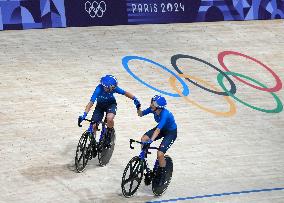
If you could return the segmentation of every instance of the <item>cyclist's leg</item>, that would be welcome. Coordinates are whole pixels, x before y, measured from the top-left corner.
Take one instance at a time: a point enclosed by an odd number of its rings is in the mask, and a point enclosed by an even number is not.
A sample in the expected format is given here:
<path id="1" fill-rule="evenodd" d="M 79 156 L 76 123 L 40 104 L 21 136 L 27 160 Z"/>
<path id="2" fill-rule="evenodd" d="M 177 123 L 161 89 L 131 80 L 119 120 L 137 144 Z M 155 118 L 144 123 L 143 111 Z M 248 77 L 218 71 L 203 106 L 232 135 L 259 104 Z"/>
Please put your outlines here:
<path id="1" fill-rule="evenodd" d="M 145 142 L 149 140 L 153 135 L 153 134 L 156 129 L 156 127 L 152 128 L 154 129 L 151 129 L 144 134 L 141 138 L 141 142 Z M 148 171 L 145 175 L 145 179 L 144 180 L 146 185 L 150 185 L 152 181 L 153 175 L 154 177 L 153 173 L 154 174 L 152 170 Z M 159 136 L 155 139 L 157 140 Z M 141 144 L 141 148 L 143 147 Z"/>
<path id="2" fill-rule="evenodd" d="M 116 114 L 117 108 L 117 107 L 116 103 L 114 103 L 108 106 L 106 111 L 107 115 L 107 131 L 108 135 L 111 135 L 112 132 L 114 128 L 113 129 L 114 125 L 114 119 Z"/>
<path id="3" fill-rule="evenodd" d="M 155 127 L 151 129 L 144 134 L 141 138 L 141 142 L 145 142 L 149 140 L 150 138 L 151 140 L 151 136 L 152 137 L 154 132 L 156 129 L 156 127 Z"/>
<path id="4" fill-rule="evenodd" d="M 156 127 L 152 129 L 151 129 L 144 134 L 141 138 L 141 142 L 145 142 L 149 140 L 152 136 L 156 128 Z M 141 150 L 143 148 L 142 144 L 141 146 Z"/>
<path id="5" fill-rule="evenodd" d="M 104 104 L 101 109 L 104 112 L 106 112 L 106 124 L 107 128 L 105 134 L 105 146 L 109 148 L 111 147 L 111 144 L 112 134 L 114 130 L 114 118 L 116 114 L 117 106 L 117 104 L 116 103 L 112 103 L 110 104 Z"/>
<path id="6" fill-rule="evenodd" d="M 159 149 L 157 152 L 157 158 L 159 162 L 159 167 L 157 171 L 158 178 L 159 176 L 160 178 L 156 180 L 159 181 L 158 184 L 159 186 L 163 185 L 165 181 L 166 167 L 165 153 L 166 153 L 168 149 L 169 149 L 176 139 L 177 135 L 177 131 L 175 130 L 172 131 L 162 132 L 162 136 L 164 137 L 159 147 Z"/>
<path id="7" fill-rule="evenodd" d="M 160 167 L 164 167 L 166 166 L 165 155 L 166 151 L 170 148 L 176 139 L 177 135 L 177 131 L 176 129 L 172 131 L 162 132 L 161 131 L 161 135 L 164 137 L 159 147 L 159 150 L 157 152 L 157 157 L 159 161 L 159 165 Z"/>
<path id="8" fill-rule="evenodd" d="M 117 105 L 116 103 L 112 103 L 114 104 L 110 104 L 107 108 L 106 110 L 107 116 L 107 127 L 109 128 L 113 128 L 114 126 L 114 120 L 116 113 L 117 109 Z"/>
<path id="9" fill-rule="evenodd" d="M 114 127 L 114 122 L 115 114 L 113 113 L 108 113 L 107 116 L 107 127 L 111 129 L 112 128 Z"/>
<path id="10" fill-rule="evenodd" d="M 157 158 L 159 162 L 159 166 L 161 167 L 165 167 L 166 166 L 166 162 L 164 157 L 165 153 L 161 151 L 158 150 L 157 153 Z"/>
<path id="11" fill-rule="evenodd" d="M 97 104 L 93 113 L 92 118 L 91 120 L 95 122 L 93 125 L 93 130 L 95 136 L 97 129 L 97 123 L 101 122 L 103 118 L 104 114 L 104 110 Z"/>

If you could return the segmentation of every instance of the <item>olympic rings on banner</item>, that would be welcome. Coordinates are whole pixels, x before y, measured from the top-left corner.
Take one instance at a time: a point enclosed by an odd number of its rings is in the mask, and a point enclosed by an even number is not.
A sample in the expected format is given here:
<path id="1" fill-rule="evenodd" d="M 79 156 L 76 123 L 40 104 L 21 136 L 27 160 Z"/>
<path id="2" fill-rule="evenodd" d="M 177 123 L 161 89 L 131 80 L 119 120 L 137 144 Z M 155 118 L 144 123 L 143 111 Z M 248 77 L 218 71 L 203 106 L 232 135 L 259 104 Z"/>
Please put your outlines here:
<path id="1" fill-rule="evenodd" d="M 269 113 L 278 113 L 282 111 L 283 109 L 283 105 L 281 101 L 277 95 L 272 92 L 270 92 L 274 98 L 277 104 L 277 107 L 274 109 L 270 110 L 264 109 L 257 107 L 256 107 L 245 102 L 236 97 L 235 95 L 230 93 L 226 88 L 223 83 L 223 79 L 224 77 L 223 75 L 219 73 L 217 77 L 218 82 L 223 89 L 232 97 L 236 100 L 245 105 L 253 109 L 264 112 Z M 255 80 L 249 77 L 238 73 L 232 72 L 224 72 L 228 75 L 238 76 L 244 78 L 253 82 L 266 89 L 267 87 L 263 84 L 258 81 Z"/>
<path id="2" fill-rule="evenodd" d="M 160 64 L 149 59 L 137 56 L 125 56 L 122 60 L 122 62 L 123 66 L 128 73 L 134 78 L 140 82 L 144 85 L 154 90 L 166 95 L 174 97 L 180 97 L 180 95 L 163 91 L 152 86 L 148 84 L 142 80 L 137 76 L 130 70 L 128 65 L 129 61 L 134 60 L 139 60 L 148 62 L 153 64 L 159 67 L 168 72 L 172 75 L 176 77 L 182 85 L 183 86 L 183 90 L 182 95 L 187 96 L 189 95 L 189 89 L 185 82 L 178 76 L 173 72 L 164 66 Z"/>
<path id="3" fill-rule="evenodd" d="M 238 52 L 232 51 L 224 51 L 218 54 L 218 60 L 223 69 L 227 71 L 231 71 L 225 66 L 224 61 L 224 57 L 228 55 L 234 55 L 241 56 L 245 58 L 249 59 L 257 63 L 262 66 L 272 74 L 276 81 L 276 85 L 274 87 L 270 88 L 264 87 L 263 86 L 259 84 L 262 87 L 256 86 L 243 80 L 236 76 L 233 76 L 233 77 L 242 82 L 254 88 L 264 91 L 270 92 L 274 92 L 279 91 L 282 87 L 282 83 L 280 79 L 272 69 L 265 65 L 261 62 L 254 58 Z"/>
<path id="4" fill-rule="evenodd" d="M 230 107 L 229 111 L 225 112 L 220 112 L 204 107 L 192 100 L 187 97 L 184 97 L 181 92 L 177 87 L 176 84 L 176 78 L 172 76 L 169 78 L 169 82 L 173 89 L 182 97 L 189 103 L 207 112 L 220 116 L 231 116 L 235 114 L 236 112 L 236 106 L 234 102 L 230 99 L 231 98 L 226 96 L 224 97 L 230 106 Z M 202 83 L 210 87 L 215 91 L 218 91 L 218 89 L 209 83 L 203 80 L 196 77 L 190 76 L 186 74 L 179 74 L 179 76 L 185 78 L 185 79 L 189 78 L 194 80 L 200 83 Z M 219 74 L 223 75 L 220 73 L 219 73 Z"/>
<path id="5" fill-rule="evenodd" d="M 236 92 L 236 86 L 234 82 L 221 70 L 215 66 L 208 62 L 193 56 L 180 54 L 176 54 L 171 57 L 171 63 L 174 68 L 179 74 L 183 74 L 183 73 L 177 66 L 177 60 L 183 58 L 187 58 L 191 59 L 196 60 L 209 66 L 213 68 L 219 72 L 226 77 L 226 78 L 229 82 L 231 86 L 231 90 L 229 91 L 231 94 L 235 94 Z M 188 78 L 186 78 L 186 80 L 199 87 L 207 91 L 215 94 L 220 95 L 228 96 L 228 93 L 224 92 L 220 92 L 213 90 L 211 90 L 203 86 L 202 86 Z"/>

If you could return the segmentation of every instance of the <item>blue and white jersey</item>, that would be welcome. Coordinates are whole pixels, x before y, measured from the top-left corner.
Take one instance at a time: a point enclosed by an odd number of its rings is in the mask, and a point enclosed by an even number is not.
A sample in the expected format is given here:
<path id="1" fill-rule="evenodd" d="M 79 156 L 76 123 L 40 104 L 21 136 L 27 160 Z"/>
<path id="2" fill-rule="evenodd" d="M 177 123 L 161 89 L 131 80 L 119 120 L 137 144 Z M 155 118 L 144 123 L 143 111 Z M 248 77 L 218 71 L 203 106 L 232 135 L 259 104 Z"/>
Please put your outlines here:
<path id="1" fill-rule="evenodd" d="M 117 94 L 125 95 L 125 91 L 122 89 L 118 87 L 117 87 L 111 92 L 106 92 L 101 84 L 99 84 L 96 88 L 91 97 L 90 101 L 94 103 L 97 99 L 97 103 L 104 104 L 109 104 L 116 103 L 116 100 L 114 96 L 114 93 L 119 93 Z"/>
<path id="2" fill-rule="evenodd" d="M 173 115 L 169 110 L 165 109 L 162 110 L 158 116 L 157 113 L 153 111 L 152 112 L 151 106 L 143 111 L 142 112 L 142 116 L 146 115 L 150 113 L 152 113 L 154 114 L 154 118 L 155 120 L 158 124 L 157 128 L 159 128 L 161 130 L 173 130 L 177 129 L 177 126 Z"/>

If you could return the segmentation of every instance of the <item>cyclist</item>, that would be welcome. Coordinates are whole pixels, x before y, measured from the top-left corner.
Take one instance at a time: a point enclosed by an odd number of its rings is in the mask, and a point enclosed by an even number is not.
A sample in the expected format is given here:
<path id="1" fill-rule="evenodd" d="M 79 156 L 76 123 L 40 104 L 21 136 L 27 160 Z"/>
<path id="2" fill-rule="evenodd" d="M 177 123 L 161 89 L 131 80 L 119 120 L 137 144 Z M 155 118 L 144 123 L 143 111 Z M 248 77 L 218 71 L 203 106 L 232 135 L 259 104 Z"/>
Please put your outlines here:
<path id="1" fill-rule="evenodd" d="M 163 96 L 155 95 L 151 100 L 150 107 L 141 112 L 140 108 L 137 110 L 138 116 L 142 117 L 150 113 L 154 113 L 154 118 L 158 125 L 152 129 L 148 131 L 141 137 L 141 141 L 145 144 L 151 144 L 152 142 L 163 138 L 161 143 L 157 152 L 157 157 L 159 164 L 158 171 L 157 169 L 157 174 L 160 179 L 158 185 L 163 185 L 166 171 L 166 167 L 165 152 L 169 149 L 176 139 L 177 135 L 177 126 L 173 115 L 170 111 L 165 108 L 167 104 L 166 100 Z"/>
<path id="2" fill-rule="evenodd" d="M 118 82 L 116 78 L 112 75 L 106 75 L 100 79 L 100 84 L 98 85 L 93 93 L 89 102 L 86 106 L 83 115 L 79 116 L 79 124 L 86 118 L 91 108 L 97 99 L 97 103 L 94 112 L 93 110 L 92 120 L 96 123 L 92 126 L 95 133 L 97 129 L 97 123 L 103 120 L 104 112 L 108 113 L 107 114 L 107 137 L 111 138 L 110 137 L 110 136 L 113 130 L 114 124 L 114 118 L 116 114 L 117 109 L 117 105 L 116 100 L 113 93 L 117 93 L 125 96 L 133 100 L 136 107 L 137 108 L 141 107 L 139 100 L 132 94 L 118 87 Z"/>

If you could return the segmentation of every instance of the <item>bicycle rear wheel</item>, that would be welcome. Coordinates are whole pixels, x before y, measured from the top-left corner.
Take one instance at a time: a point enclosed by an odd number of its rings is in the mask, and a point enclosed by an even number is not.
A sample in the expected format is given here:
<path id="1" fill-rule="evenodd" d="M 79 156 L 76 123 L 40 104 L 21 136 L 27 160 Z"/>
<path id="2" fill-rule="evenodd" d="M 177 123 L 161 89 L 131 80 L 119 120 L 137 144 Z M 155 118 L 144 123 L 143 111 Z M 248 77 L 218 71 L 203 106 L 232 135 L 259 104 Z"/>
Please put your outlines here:
<path id="1" fill-rule="evenodd" d="M 137 155 L 130 160 L 125 169 L 122 177 L 122 181 L 121 186 L 123 195 L 126 197 L 130 197 L 136 192 L 139 187 L 143 177 L 144 166 L 144 162 L 145 161 L 141 160 Z"/>
<path id="2" fill-rule="evenodd" d="M 102 138 L 99 142 L 98 154 L 99 164 L 102 166 L 104 166 L 109 163 L 110 160 L 112 156 L 114 150 L 115 144 L 115 142 L 116 136 L 114 128 L 111 134 L 109 139 L 108 137 L 107 139 L 107 132 L 105 132 Z"/>
<path id="3" fill-rule="evenodd" d="M 90 132 L 85 131 L 82 135 L 77 146 L 75 160 L 75 167 L 77 172 L 83 172 L 86 166 L 91 155 L 91 150 L 89 149 L 90 141 Z"/>
<path id="4" fill-rule="evenodd" d="M 166 174 L 165 172 L 164 182 L 162 186 L 159 186 L 159 182 L 161 177 L 157 176 L 156 172 L 155 174 L 152 183 L 152 190 L 155 196 L 159 196 L 163 194 L 165 192 L 169 185 L 172 177 L 173 169 L 173 162 L 171 158 L 171 157 L 166 155 L 165 157 L 166 163 Z"/>

